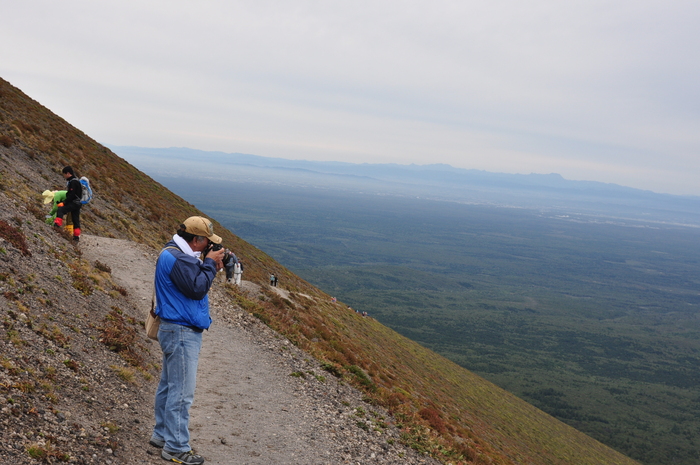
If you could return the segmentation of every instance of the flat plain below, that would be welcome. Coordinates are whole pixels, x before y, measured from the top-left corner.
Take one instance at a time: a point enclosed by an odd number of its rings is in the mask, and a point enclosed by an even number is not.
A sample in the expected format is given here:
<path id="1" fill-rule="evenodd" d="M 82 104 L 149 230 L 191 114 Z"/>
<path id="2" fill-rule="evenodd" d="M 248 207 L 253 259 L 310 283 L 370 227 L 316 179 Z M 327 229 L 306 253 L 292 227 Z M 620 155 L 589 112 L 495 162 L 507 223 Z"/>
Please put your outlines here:
<path id="1" fill-rule="evenodd" d="M 695 464 L 700 456 L 700 347 L 700 228 L 555 210 L 509 208 L 275 184 L 210 181 L 204 189 L 200 180 L 159 177 L 159 181 L 304 278 L 354 308 L 367 311 L 384 324 L 512 392 L 563 421 L 645 464 Z"/>

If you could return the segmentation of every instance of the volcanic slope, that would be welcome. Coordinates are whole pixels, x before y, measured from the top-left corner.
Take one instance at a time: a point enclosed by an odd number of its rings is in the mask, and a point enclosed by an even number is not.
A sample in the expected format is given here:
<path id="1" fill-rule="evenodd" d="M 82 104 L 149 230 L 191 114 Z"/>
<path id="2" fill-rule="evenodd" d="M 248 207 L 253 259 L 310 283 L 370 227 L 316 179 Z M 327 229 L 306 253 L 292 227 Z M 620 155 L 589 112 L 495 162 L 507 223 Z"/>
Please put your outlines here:
<path id="1" fill-rule="evenodd" d="M 2 437 L 0 459 L 16 463 L 69 460 L 79 463 L 125 462 L 142 463 L 153 457 L 143 445 L 152 423 L 149 410 L 156 381 L 159 349 L 144 338 L 140 323 L 149 302 L 133 298 L 144 290 L 126 288 L 112 273 L 111 267 L 76 246 L 45 224 L 40 192 L 63 187 L 60 169 L 68 163 L 90 179 L 97 196 L 82 214 L 83 230 L 93 236 L 133 241 L 152 255 L 168 240 L 181 219 L 201 212 L 6 82 L 0 79 L 0 238 L 0 302 L 4 329 L 0 336 L 0 400 L 3 404 Z M 289 463 L 342 463 L 346 461 L 393 460 L 393 453 L 407 460 L 425 460 L 397 447 L 399 442 L 417 452 L 447 463 L 518 464 L 626 464 L 635 462 L 369 318 L 363 318 L 279 265 L 267 255 L 224 229 L 213 219 L 225 243 L 245 260 L 247 287 L 239 289 L 219 281 L 213 300 L 223 304 L 214 310 L 220 324 L 247 327 L 265 323 L 277 345 L 260 339 L 253 357 L 276 356 L 261 364 L 306 387 L 311 398 L 330 397 L 323 409 L 353 422 L 332 422 L 329 416 L 313 418 L 300 410 L 296 418 L 309 424 L 304 446 L 318 459 L 289 459 Z M 246 447 L 231 447 L 232 461 L 262 464 L 273 443 L 256 443 L 252 437 Z M 245 434 L 245 411 L 217 419 L 223 432 L 219 444 L 236 444 L 236 433 Z M 295 418 L 282 401 L 263 407 L 271 428 Z M 222 384 L 208 385 L 214 374 L 200 377 L 198 391 L 227 395 Z M 292 390 L 269 398 L 289 399 L 296 385 L 279 382 L 269 387 Z M 266 283 L 270 272 L 280 277 L 280 290 L 271 289 Z M 381 439 L 363 449 L 360 431 Z M 361 401 L 344 390 L 351 386 L 361 391 Z M 252 345 L 265 332 L 248 332 Z M 211 347 L 226 352 L 213 336 Z M 240 399 L 235 405 L 257 408 Z M 285 446 L 295 450 L 290 438 Z M 103 457 L 116 453 L 120 459 Z"/>

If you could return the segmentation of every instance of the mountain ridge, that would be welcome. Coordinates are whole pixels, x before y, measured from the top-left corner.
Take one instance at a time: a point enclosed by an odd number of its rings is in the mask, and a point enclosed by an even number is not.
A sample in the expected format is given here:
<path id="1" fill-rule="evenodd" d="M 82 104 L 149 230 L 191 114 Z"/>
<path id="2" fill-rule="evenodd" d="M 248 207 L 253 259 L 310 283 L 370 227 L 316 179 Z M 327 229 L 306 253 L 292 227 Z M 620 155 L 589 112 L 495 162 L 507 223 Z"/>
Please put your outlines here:
<path id="1" fill-rule="evenodd" d="M 258 183 L 263 182 L 302 187 L 316 187 L 328 189 L 422 198 L 461 203 L 547 211 L 557 214 L 663 223 L 700 227 L 700 197 L 665 194 L 602 182 L 566 180 L 559 174 L 508 174 L 449 167 L 445 165 L 355 164 L 344 162 L 327 162 L 305 161 L 179 148 L 166 149 L 112 146 L 113 150 L 139 168 L 165 183 L 167 179 L 186 177 L 226 180 L 233 182 Z"/>
<path id="2" fill-rule="evenodd" d="M 700 196 L 667 194 L 617 184 L 598 181 L 566 179 L 558 173 L 531 173 L 527 174 L 515 173 L 493 172 L 484 170 L 454 167 L 443 163 L 428 164 L 370 163 L 356 163 L 333 161 L 319 161 L 286 159 L 278 157 L 267 157 L 237 152 L 207 151 L 183 147 L 153 148 L 134 146 L 105 145 L 115 152 L 134 153 L 154 156 L 165 152 L 170 157 L 186 159 L 194 154 L 201 158 L 234 165 L 244 164 L 261 167 L 305 169 L 325 174 L 353 174 L 360 176 L 372 177 L 371 173 L 379 173 L 396 178 L 396 173 L 410 173 L 419 176 L 428 173 L 454 177 L 455 182 L 473 181 L 480 178 L 484 182 L 502 181 L 517 185 L 570 189 L 574 188 L 583 189 L 657 195 L 678 198 L 700 199 Z"/>
<path id="3" fill-rule="evenodd" d="M 3 204 L 13 206 L 0 214 L 4 222 L 3 289 L 2 298 L 6 332 L 2 335 L 4 363 L 2 393 L 6 399 L 22 399 L 16 417 L 32 417 L 32 411 L 58 410 L 48 397 L 56 390 L 74 386 L 77 405 L 83 406 L 80 384 L 94 390 L 92 379 L 74 380 L 63 371 L 51 389 L 40 384 L 41 373 L 57 373 L 55 355 L 80 357 L 80 363 L 66 363 L 88 374 L 91 368 L 88 352 L 98 350 L 97 340 L 119 322 L 122 328 L 138 327 L 138 309 L 125 310 L 128 303 L 114 304 L 121 298 L 108 273 L 81 259 L 80 249 L 75 250 L 45 224 L 39 193 L 48 186 L 62 186 L 58 170 L 68 163 L 90 178 L 97 197 L 84 212 L 84 230 L 91 234 L 129 239 L 157 249 L 183 217 L 199 214 L 198 210 L 7 83 L 0 79 L 0 195 Z M 402 441 L 419 451 L 429 453 L 445 463 L 625 464 L 634 462 L 415 343 L 399 336 L 375 321 L 330 304 L 330 298 L 213 221 L 227 245 L 246 258 L 246 278 L 264 287 L 269 273 L 274 271 L 287 291 L 296 296 L 311 295 L 317 300 L 301 305 L 275 295 L 254 299 L 231 288 L 228 294 L 235 304 L 320 361 L 329 372 L 364 391 L 366 400 L 386 407 L 394 416 L 402 431 Z M 64 309 L 54 315 L 44 295 L 56 295 L 63 309 L 77 304 L 86 313 L 92 303 L 103 315 L 102 328 L 79 325 L 75 314 Z M 60 340 L 67 331 L 85 350 L 57 347 L 47 362 L 38 352 L 25 360 L 21 352 L 31 343 Z M 11 456 L 25 459 L 42 448 L 45 454 L 56 452 L 38 432 L 47 421 L 43 413 L 30 430 L 22 432 L 27 449 Z M 112 425 L 105 425 L 109 438 L 92 435 L 89 447 L 114 447 Z M 27 243 L 41 267 L 31 271 L 18 238 Z M 143 387 L 153 382 L 154 368 L 145 366 L 136 382 Z M 52 266 L 73 280 L 70 287 L 56 279 Z M 141 440 L 133 429 L 120 439 L 132 445 Z M 62 445 L 62 453 L 70 454 L 70 443 L 54 436 L 53 443 Z M 57 452 L 44 461 L 62 460 Z M 119 344 L 107 346 L 119 353 Z"/>

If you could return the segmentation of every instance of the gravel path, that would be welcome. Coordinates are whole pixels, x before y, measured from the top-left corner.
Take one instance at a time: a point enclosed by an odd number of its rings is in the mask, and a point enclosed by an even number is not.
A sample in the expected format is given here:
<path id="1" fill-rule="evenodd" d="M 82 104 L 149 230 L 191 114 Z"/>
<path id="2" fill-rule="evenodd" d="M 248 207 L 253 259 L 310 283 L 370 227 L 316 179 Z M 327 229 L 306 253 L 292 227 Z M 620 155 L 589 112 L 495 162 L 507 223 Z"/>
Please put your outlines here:
<path id="1" fill-rule="evenodd" d="M 197 391 L 196 403 L 192 409 L 192 427 L 193 447 L 202 452 L 211 463 L 224 465 L 230 463 L 233 456 L 239 464 L 296 463 L 310 464 L 323 462 L 318 458 L 319 450 L 330 451 L 334 446 L 325 438 L 316 436 L 312 424 L 302 418 L 310 414 L 309 405 L 292 388 L 288 374 L 283 374 L 280 364 L 260 354 L 261 348 L 241 327 L 235 328 L 219 324 L 212 326 L 203 345 L 198 375 L 200 382 Z M 310 448 L 306 439 L 314 437 L 316 443 Z"/>
<path id="2" fill-rule="evenodd" d="M 198 373 L 198 384 L 191 415 L 192 446 L 211 464 L 362 464 L 437 464 L 431 459 L 399 444 L 399 432 L 386 412 L 362 402 L 362 394 L 320 369 L 317 362 L 251 316 L 231 304 L 221 290 L 225 280 L 218 278 L 210 294 L 210 299 L 214 324 L 205 334 Z M 130 298 L 146 312 L 151 302 L 153 273 L 157 252 L 125 240 L 82 235 L 81 248 L 86 259 L 93 261 L 98 260 L 111 268 L 114 280 L 128 290 Z M 244 289 L 252 294 L 256 293 L 260 286 L 244 281 Z M 158 451 L 152 448 L 147 450 L 156 464 Z"/>

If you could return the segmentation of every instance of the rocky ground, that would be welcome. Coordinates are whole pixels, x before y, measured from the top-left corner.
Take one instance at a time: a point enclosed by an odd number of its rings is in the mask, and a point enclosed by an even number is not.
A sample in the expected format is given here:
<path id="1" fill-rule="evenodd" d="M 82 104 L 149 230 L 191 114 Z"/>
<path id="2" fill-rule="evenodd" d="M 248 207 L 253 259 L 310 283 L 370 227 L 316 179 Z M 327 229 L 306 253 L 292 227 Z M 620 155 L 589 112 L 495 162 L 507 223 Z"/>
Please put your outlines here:
<path id="1" fill-rule="evenodd" d="M 158 450 L 147 445 L 153 423 L 152 400 L 158 375 L 159 347 L 145 338 L 139 321 L 150 305 L 155 251 L 123 240 L 84 236 L 77 252 L 60 237 L 55 243 L 36 242 L 31 260 L 5 242 L 5 254 L 0 254 L 0 297 L 7 306 L 3 313 L 6 337 L 0 338 L 2 359 L 0 401 L 2 405 L 0 463 L 163 463 Z M 221 276 L 210 294 L 215 325 L 205 334 L 191 423 L 192 446 L 212 464 L 425 464 L 437 462 L 402 445 L 394 420 L 382 409 L 365 403 L 361 393 L 322 369 L 319 363 L 230 301 Z M 128 326 L 139 329 L 131 344 L 146 356 L 144 369 L 135 369 L 116 352 L 105 347 L 102 327 L 113 323 L 116 307 Z M 63 255 L 78 253 L 84 263 L 99 263 L 109 269 L 89 296 L 83 296 L 72 286 L 65 285 L 73 268 Z M 260 286 L 244 281 L 244 287 L 250 298 L 259 298 Z"/>

